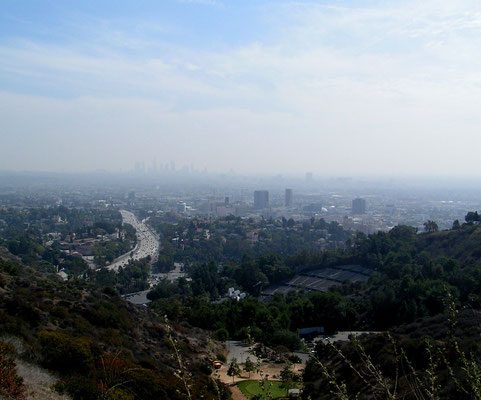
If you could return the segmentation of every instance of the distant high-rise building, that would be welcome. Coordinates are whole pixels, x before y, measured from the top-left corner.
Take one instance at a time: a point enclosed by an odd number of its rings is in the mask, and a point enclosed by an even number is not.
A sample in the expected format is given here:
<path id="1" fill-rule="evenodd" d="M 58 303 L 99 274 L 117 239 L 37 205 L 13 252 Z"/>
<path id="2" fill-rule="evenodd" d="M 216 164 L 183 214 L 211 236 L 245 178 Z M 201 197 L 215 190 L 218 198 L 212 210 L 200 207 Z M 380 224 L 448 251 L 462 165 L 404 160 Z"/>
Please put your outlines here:
<path id="1" fill-rule="evenodd" d="M 292 207 L 293 203 L 293 190 L 291 189 L 285 189 L 285 201 L 284 203 L 285 207 Z"/>
<path id="2" fill-rule="evenodd" d="M 254 194 L 254 208 L 257 209 L 261 209 L 268 208 L 269 204 L 269 192 L 265 190 L 261 190 L 259 191 L 255 191 Z"/>
<path id="3" fill-rule="evenodd" d="M 180 213 L 185 213 L 186 211 L 186 203 L 184 202 L 178 202 L 177 205 L 177 212 Z"/>
<path id="4" fill-rule="evenodd" d="M 226 205 L 228 205 L 230 203 L 230 199 L 229 196 L 225 196 L 224 203 Z"/>
<path id="5" fill-rule="evenodd" d="M 241 204 L 237 204 L 234 208 L 235 212 L 235 216 L 244 216 L 248 213 L 248 209 L 246 204 L 240 203 Z"/>
<path id="6" fill-rule="evenodd" d="M 312 172 L 308 172 L 305 174 L 305 178 L 306 182 L 312 182 L 313 180 L 313 174 Z"/>
<path id="7" fill-rule="evenodd" d="M 366 210 L 366 200 L 361 198 L 357 198 L 352 201 L 352 214 L 365 214 Z"/>

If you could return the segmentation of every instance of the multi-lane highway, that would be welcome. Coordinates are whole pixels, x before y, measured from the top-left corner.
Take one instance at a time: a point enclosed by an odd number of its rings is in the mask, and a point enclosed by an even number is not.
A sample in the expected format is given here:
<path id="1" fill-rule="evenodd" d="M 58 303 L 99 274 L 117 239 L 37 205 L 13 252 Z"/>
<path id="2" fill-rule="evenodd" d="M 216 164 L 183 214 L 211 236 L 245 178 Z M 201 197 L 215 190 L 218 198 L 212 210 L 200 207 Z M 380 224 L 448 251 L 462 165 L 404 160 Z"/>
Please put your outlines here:
<path id="1" fill-rule="evenodd" d="M 113 270 L 117 271 L 119 267 L 127 265 L 130 259 L 137 260 L 144 258 L 150 255 L 153 261 L 155 261 L 158 255 L 159 249 L 159 240 L 154 231 L 143 222 L 138 220 L 134 214 L 126 210 L 120 210 L 123 224 L 127 223 L 131 225 L 136 229 L 137 243 L 136 247 L 130 252 L 124 254 L 113 261 L 107 268 Z"/>

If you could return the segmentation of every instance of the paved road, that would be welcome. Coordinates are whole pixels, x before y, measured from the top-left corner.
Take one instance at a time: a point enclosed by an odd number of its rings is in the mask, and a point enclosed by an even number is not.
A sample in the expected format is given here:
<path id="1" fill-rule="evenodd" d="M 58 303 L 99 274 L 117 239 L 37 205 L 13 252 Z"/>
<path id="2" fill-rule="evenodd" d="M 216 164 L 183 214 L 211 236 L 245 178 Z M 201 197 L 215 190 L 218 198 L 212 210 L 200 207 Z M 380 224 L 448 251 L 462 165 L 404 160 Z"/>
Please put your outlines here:
<path id="1" fill-rule="evenodd" d="M 154 231 L 144 223 L 138 220 L 134 214 L 126 210 L 120 210 L 122 217 L 122 222 L 123 224 L 127 223 L 131 225 L 136 229 L 137 241 L 136 247 L 130 252 L 124 254 L 113 261 L 107 268 L 113 270 L 117 271 L 119 267 L 127 265 L 130 259 L 139 260 L 150 255 L 153 262 L 157 259 L 160 246 L 158 238 Z"/>
<path id="2" fill-rule="evenodd" d="M 226 345 L 228 350 L 227 363 L 228 363 L 233 359 L 231 358 L 236 358 L 239 363 L 244 362 L 248 356 L 255 364 L 257 361 L 257 357 L 251 352 L 252 346 L 248 346 L 238 341 L 233 341 L 227 340 Z M 306 363 L 310 356 L 308 353 L 300 352 L 292 352 L 296 355 L 301 359 L 304 364 Z"/>
<path id="3" fill-rule="evenodd" d="M 187 277 L 187 275 L 183 270 L 184 264 L 182 263 L 176 263 L 178 262 L 174 263 L 174 269 L 166 273 L 162 273 L 152 274 L 152 278 L 158 280 L 162 279 L 166 279 L 171 282 L 175 282 L 178 278 L 185 277 Z"/>
<path id="4" fill-rule="evenodd" d="M 360 336 L 364 334 L 368 335 L 375 334 L 379 334 L 383 332 L 375 331 L 341 331 L 331 336 L 324 336 L 320 337 L 317 341 L 331 342 L 344 341 L 350 341 L 349 335 L 350 336 Z"/>
<path id="5" fill-rule="evenodd" d="M 134 293 L 130 293 L 122 296 L 126 299 L 126 300 L 134 304 L 139 305 L 146 304 L 150 303 L 150 300 L 146 298 L 147 294 L 152 290 L 148 289 L 146 290 Z"/>
<path id="6" fill-rule="evenodd" d="M 178 278 L 187 276 L 183 271 L 182 273 L 183 264 L 179 263 L 174 263 L 175 269 L 167 273 L 160 273 L 151 275 L 150 284 L 150 288 L 146 290 L 138 292 L 125 294 L 123 297 L 130 302 L 134 304 L 146 304 L 150 302 L 150 301 L 146 296 L 149 291 L 162 279 L 166 279 L 171 282 L 175 282 Z"/>
<path id="7" fill-rule="evenodd" d="M 228 350 L 227 364 L 234 358 L 236 358 L 238 363 L 244 363 L 248 356 L 252 362 L 257 363 L 257 357 L 251 352 L 252 346 L 248 346 L 238 341 L 231 341 L 229 340 L 225 342 Z"/>

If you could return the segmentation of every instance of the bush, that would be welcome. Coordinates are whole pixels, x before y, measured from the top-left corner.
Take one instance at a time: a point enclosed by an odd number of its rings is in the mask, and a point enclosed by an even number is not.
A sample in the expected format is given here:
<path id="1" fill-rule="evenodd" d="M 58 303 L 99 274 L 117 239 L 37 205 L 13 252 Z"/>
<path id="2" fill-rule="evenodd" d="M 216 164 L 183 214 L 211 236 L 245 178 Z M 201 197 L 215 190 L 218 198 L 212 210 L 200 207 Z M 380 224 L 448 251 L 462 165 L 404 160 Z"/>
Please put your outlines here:
<path id="1" fill-rule="evenodd" d="M 118 296 L 119 294 L 117 290 L 111 287 L 107 286 L 103 288 L 103 293 L 104 293 L 109 296 L 114 297 L 114 296 Z"/>
<path id="2" fill-rule="evenodd" d="M 33 306 L 29 301 L 30 299 L 24 299 L 20 296 L 27 296 L 31 294 L 29 292 L 23 293 L 19 290 L 17 295 L 12 298 L 6 300 L 5 303 L 7 313 L 13 316 L 20 316 L 24 320 L 29 322 L 31 326 L 36 326 L 40 323 L 41 319 L 40 311 Z"/>
<path id="3" fill-rule="evenodd" d="M 25 388 L 23 384 L 23 379 L 19 376 L 17 374 L 15 366 L 15 349 L 9 344 L 0 341 L 0 398 L 7 400 L 12 399 L 21 400 L 25 399 Z"/>
<path id="4" fill-rule="evenodd" d="M 111 328 L 118 328 L 121 324 L 121 316 L 117 306 L 115 304 L 108 302 L 104 301 L 93 306 L 83 311 L 83 316 L 92 324 L 100 327 Z"/>
<path id="5" fill-rule="evenodd" d="M 216 340 L 223 342 L 224 342 L 228 339 L 229 335 L 229 332 L 224 328 L 220 328 L 214 332 L 214 336 Z"/>
<path id="6" fill-rule="evenodd" d="M 184 390 L 179 379 L 171 375 L 167 375 L 161 376 L 152 371 L 141 368 L 130 370 L 126 375 L 126 380 L 128 380 L 128 389 L 135 393 L 136 398 L 147 400 L 167 399 L 176 400 L 185 400 L 185 395 Z"/>
<path id="7" fill-rule="evenodd" d="M 21 268 L 19 265 L 7 260 L 1 259 L 0 260 L 0 272 L 4 272 L 8 274 L 13 276 L 17 276 L 19 273 Z"/>
<path id="8" fill-rule="evenodd" d="M 101 391 L 98 385 L 92 380 L 85 378 L 81 377 L 79 378 L 74 378 L 63 382 L 59 382 L 54 385 L 54 389 L 61 394 L 67 394 L 74 400 L 100 400 L 102 395 Z"/>
<path id="9" fill-rule="evenodd" d="M 89 339 L 85 338 L 75 338 L 66 333 L 58 332 L 41 331 L 38 335 L 40 342 L 42 355 L 44 364 L 48 367 L 63 373 L 74 372 L 88 372 L 94 365 L 95 358 L 100 355 L 101 349 Z"/>

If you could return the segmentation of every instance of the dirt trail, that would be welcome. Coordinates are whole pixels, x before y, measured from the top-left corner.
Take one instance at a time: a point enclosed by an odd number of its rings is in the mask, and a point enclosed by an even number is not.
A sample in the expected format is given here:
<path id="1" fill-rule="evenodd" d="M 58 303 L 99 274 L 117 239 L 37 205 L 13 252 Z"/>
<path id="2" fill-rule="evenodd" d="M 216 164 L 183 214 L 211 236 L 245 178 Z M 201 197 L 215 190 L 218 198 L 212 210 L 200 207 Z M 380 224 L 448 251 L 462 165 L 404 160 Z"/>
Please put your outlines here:
<path id="1" fill-rule="evenodd" d="M 247 397 L 245 397 L 237 386 L 230 386 L 229 388 L 231 392 L 232 396 L 232 400 L 247 400 Z"/>
<path id="2" fill-rule="evenodd" d="M 51 386 L 56 383 L 57 379 L 48 372 L 40 367 L 35 365 L 29 364 L 21 360 L 16 359 L 17 369 L 17 373 L 24 379 L 24 383 L 26 387 L 27 399 L 32 400 L 68 400 L 70 397 L 60 395 L 52 390 Z"/>

